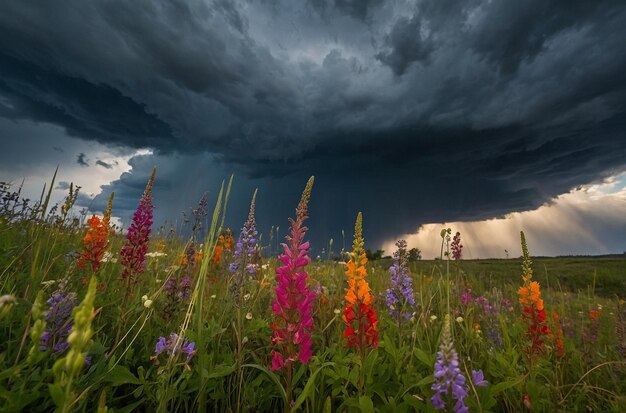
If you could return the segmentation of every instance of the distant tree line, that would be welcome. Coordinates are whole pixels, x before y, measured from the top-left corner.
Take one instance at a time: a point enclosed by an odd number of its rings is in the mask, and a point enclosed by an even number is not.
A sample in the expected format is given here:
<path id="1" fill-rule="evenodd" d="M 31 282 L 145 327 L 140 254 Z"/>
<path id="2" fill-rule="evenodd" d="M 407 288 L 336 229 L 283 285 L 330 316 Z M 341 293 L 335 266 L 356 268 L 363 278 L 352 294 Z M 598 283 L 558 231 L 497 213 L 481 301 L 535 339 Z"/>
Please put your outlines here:
<path id="1" fill-rule="evenodd" d="M 374 252 L 369 249 L 365 249 L 367 260 L 378 260 L 384 258 L 391 258 L 391 256 L 385 256 L 383 255 L 385 251 L 379 249 Z M 421 250 L 417 248 L 413 248 L 408 251 L 408 258 L 410 262 L 418 261 L 422 259 Z"/>

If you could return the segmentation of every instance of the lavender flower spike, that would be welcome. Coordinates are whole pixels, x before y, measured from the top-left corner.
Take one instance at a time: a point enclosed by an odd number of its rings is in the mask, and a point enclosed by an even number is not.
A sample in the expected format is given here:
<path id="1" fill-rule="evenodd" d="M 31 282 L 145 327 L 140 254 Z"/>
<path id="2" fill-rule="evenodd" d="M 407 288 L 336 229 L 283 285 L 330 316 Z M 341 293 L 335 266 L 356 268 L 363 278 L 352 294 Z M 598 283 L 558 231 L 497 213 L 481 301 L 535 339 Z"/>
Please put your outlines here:
<path id="1" fill-rule="evenodd" d="M 415 302 L 413 294 L 412 281 L 409 275 L 408 261 L 407 244 L 405 240 L 400 240 L 395 243 L 398 248 L 394 254 L 394 263 L 389 269 L 391 276 L 391 286 L 386 293 L 386 303 L 389 309 L 391 315 L 402 317 L 405 319 L 411 318 L 412 312 L 410 311 L 401 313 L 401 309 L 408 305 L 411 307 L 415 306 Z"/>
<path id="2" fill-rule="evenodd" d="M 459 365 L 458 355 L 454 348 L 451 332 L 450 323 L 450 317 L 447 313 L 440 341 L 440 350 L 437 354 L 437 359 L 434 368 L 435 382 L 430 389 L 437 391 L 431 399 L 433 406 L 437 409 L 444 409 L 446 406 L 445 401 L 451 396 L 456 402 L 452 410 L 457 413 L 466 413 L 469 411 L 463 400 L 467 396 L 468 390 L 466 379 L 462 374 Z"/>
<path id="3" fill-rule="evenodd" d="M 46 313 L 46 328 L 40 339 L 40 351 L 46 351 L 50 348 L 54 354 L 61 353 L 69 348 L 67 340 L 73 326 L 72 311 L 78 304 L 76 293 L 71 292 L 66 294 L 62 292 L 55 292 L 47 302 L 49 307 Z"/>
<path id="4" fill-rule="evenodd" d="M 252 199 L 248 218 L 243 227 L 239 235 L 234 254 L 234 261 L 229 267 L 230 272 L 235 273 L 231 289 L 238 302 L 241 288 L 244 280 L 244 271 L 253 276 L 256 272 L 256 265 L 259 259 L 258 236 L 255 220 L 255 202 L 257 191 L 255 189 Z"/>

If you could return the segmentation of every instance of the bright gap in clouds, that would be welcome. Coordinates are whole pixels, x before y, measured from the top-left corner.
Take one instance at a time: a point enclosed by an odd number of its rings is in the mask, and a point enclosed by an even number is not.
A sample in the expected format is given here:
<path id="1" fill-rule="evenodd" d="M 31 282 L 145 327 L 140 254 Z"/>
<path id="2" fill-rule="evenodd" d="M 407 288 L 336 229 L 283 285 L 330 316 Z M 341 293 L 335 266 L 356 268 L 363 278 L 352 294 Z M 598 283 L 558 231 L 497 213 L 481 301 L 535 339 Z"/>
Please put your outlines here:
<path id="1" fill-rule="evenodd" d="M 0 128 L 2 141 L 11 141 L 11 145 L 4 145 L 0 155 L 0 181 L 12 182 L 13 190 L 17 190 L 23 180 L 22 197 L 30 198 L 33 202 L 39 199 L 44 184 L 49 185 L 57 165 L 59 167 L 51 197 L 51 204 L 61 202 L 68 194 L 69 184 L 79 185 L 81 197 L 92 198 L 101 191 L 100 187 L 120 177 L 124 172 L 128 172 L 131 168 L 128 162 L 133 156 L 151 154 L 151 150 L 131 150 L 127 148 L 104 145 L 94 141 L 88 141 L 68 136 L 64 128 L 54 125 L 23 120 L 15 121 L 0 118 Z"/>
<path id="2" fill-rule="evenodd" d="M 571 191 L 556 198 L 552 202 L 532 211 L 510 213 L 502 218 L 470 222 L 452 222 L 440 224 L 431 223 L 421 226 L 415 234 L 409 234 L 399 237 L 407 240 L 409 248 L 420 248 L 425 259 L 439 258 L 441 245 L 440 232 L 442 228 L 450 228 L 461 233 L 463 247 L 463 258 L 513 258 L 521 255 L 519 232 L 524 230 L 531 254 L 538 256 L 619 254 L 626 252 L 626 245 L 619 235 L 626 233 L 626 172 L 607 178 L 603 183 L 585 186 Z M 395 240 L 391 240 L 382 245 L 386 253 L 391 255 L 395 249 Z"/>

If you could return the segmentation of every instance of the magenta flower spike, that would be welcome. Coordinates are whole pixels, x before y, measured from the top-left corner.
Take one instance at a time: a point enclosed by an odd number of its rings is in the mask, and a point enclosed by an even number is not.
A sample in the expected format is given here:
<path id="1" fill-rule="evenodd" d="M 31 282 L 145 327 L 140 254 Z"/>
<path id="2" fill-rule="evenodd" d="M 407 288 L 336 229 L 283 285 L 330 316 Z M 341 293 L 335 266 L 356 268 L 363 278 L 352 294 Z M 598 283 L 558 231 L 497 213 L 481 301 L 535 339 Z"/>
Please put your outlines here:
<path id="1" fill-rule="evenodd" d="M 312 353 L 311 331 L 313 327 L 312 306 L 315 296 L 308 286 L 308 276 L 305 270 L 306 265 L 311 261 L 308 255 L 309 243 L 302 241 L 308 228 L 302 224 L 308 217 L 307 205 L 309 200 L 314 178 L 310 177 L 296 211 L 296 220 L 289 219 L 291 224 L 290 233 L 286 238 L 287 243 L 282 245 L 285 252 L 280 255 L 279 259 L 283 265 L 276 269 L 277 286 L 275 290 L 276 296 L 272 304 L 272 310 L 277 321 L 272 324 L 273 333 L 272 342 L 273 347 L 271 370 L 277 370 L 290 366 L 297 360 L 304 364 L 308 363 Z"/>
<path id="2" fill-rule="evenodd" d="M 156 166 L 152 172 L 138 207 L 133 217 L 132 222 L 127 232 L 126 241 L 120 253 L 121 257 L 120 261 L 124 268 L 121 275 L 122 280 L 125 280 L 131 291 L 136 281 L 137 275 L 145 272 L 146 262 L 145 256 L 148 251 L 148 243 L 151 230 L 153 214 L 152 193 L 152 188 L 156 172 Z"/>

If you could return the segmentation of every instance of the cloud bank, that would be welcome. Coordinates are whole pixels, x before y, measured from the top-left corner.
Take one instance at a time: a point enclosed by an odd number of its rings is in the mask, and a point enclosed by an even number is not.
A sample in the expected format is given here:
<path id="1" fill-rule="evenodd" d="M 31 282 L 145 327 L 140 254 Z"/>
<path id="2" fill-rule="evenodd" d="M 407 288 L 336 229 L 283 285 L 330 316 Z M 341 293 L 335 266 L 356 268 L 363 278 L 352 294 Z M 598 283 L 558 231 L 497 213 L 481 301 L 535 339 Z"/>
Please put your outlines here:
<path id="1" fill-rule="evenodd" d="M 363 210 L 370 240 L 375 244 L 429 222 L 488 219 L 515 211 L 531 210 L 577 186 L 597 182 L 624 169 L 626 156 L 626 66 L 626 5 L 612 1 L 440 1 L 255 0 L 219 1 L 69 1 L 61 8 L 49 2 L 5 2 L 0 7 L 0 117 L 17 122 L 37 122 L 62 127 L 69 136 L 133 150 L 150 147 L 162 169 L 164 203 L 179 199 L 181 168 L 195 182 L 207 176 L 183 163 L 194 157 L 221 178 L 236 170 L 245 189 L 236 203 L 247 204 L 248 186 L 265 185 L 272 194 L 284 191 L 289 201 L 310 175 L 317 175 L 317 208 L 322 237 L 350 226 L 358 210 Z M 137 159 L 130 172 L 102 190 L 117 189 L 118 198 L 131 200 L 150 166 Z M 172 202 L 161 209 L 176 209 Z M 267 221 L 278 219 L 268 212 Z"/>

